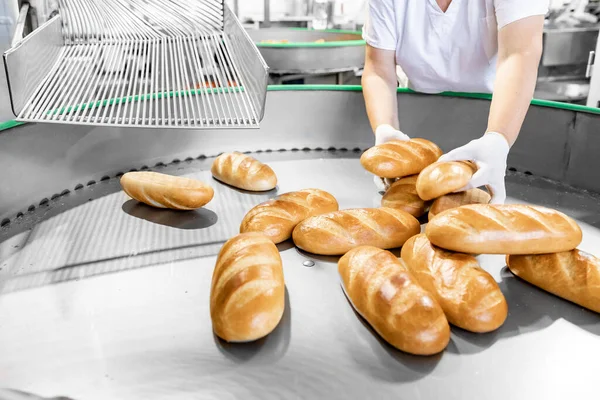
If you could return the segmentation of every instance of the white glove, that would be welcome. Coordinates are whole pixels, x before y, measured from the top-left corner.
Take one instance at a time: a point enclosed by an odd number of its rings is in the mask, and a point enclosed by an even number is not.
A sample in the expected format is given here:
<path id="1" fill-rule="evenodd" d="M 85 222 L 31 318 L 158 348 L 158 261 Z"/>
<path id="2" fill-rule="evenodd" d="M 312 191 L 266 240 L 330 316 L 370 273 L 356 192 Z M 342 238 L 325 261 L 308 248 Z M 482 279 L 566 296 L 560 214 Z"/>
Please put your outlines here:
<path id="1" fill-rule="evenodd" d="M 491 204 L 503 204 L 506 199 L 505 178 L 507 163 L 507 158 L 510 148 L 508 141 L 502 134 L 494 132 L 489 132 L 479 139 L 473 140 L 465 145 L 454 150 L 440 157 L 439 162 L 470 160 L 476 163 L 478 170 L 467 185 L 456 192 L 459 192 L 486 185 L 492 196 Z"/>
<path id="2" fill-rule="evenodd" d="M 401 140 L 406 141 L 411 139 L 401 131 L 394 129 L 391 125 L 383 124 L 385 125 L 380 125 L 376 128 L 375 135 L 376 138 L 375 145 L 379 145 L 388 142 L 392 140 Z M 374 181 L 376 187 L 379 192 L 385 192 L 394 181 L 394 179 L 384 178 L 379 177 L 375 176 Z"/>

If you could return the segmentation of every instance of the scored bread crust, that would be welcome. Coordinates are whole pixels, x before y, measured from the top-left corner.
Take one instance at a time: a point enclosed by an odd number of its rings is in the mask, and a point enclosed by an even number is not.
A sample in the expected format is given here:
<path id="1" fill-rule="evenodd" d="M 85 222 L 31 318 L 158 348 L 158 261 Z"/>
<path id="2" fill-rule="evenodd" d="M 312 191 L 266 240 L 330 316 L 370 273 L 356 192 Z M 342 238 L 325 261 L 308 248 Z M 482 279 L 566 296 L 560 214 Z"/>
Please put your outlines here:
<path id="1" fill-rule="evenodd" d="M 416 183 L 418 175 L 413 175 L 399 179 L 393 183 L 382 197 L 381 206 L 405 211 L 417 218 L 425 214 L 428 203 L 420 198 L 416 189 Z"/>
<path id="2" fill-rule="evenodd" d="M 214 196 L 214 191 L 211 186 L 203 182 L 193 179 L 184 177 L 174 176 L 148 171 L 137 171 L 135 172 L 128 172 L 121 177 L 120 183 L 124 192 L 132 198 L 151 206 L 159 208 L 167 208 L 179 210 L 190 210 L 202 207 L 211 201 Z"/>
<path id="3" fill-rule="evenodd" d="M 474 188 L 463 192 L 447 194 L 436 199 L 432 204 L 427 215 L 429 220 L 433 219 L 436 215 L 444 211 L 465 205 L 474 204 L 487 204 L 490 202 L 491 198 L 490 194 L 485 191 L 478 188 Z"/>
<path id="4" fill-rule="evenodd" d="M 389 252 L 370 246 L 360 246 L 346 253 L 338 262 L 338 270 L 344 291 L 353 307 L 373 328 L 379 335 L 391 345 L 402 351 L 417 355 L 430 355 L 442 352 L 450 340 L 450 329 L 443 311 L 433 296 L 420 286 L 401 260 Z"/>
<path id="5" fill-rule="evenodd" d="M 420 234 L 408 240 L 402 248 L 401 256 L 408 268 L 423 288 L 434 295 L 444 311 L 449 322 L 454 325 L 469 331 L 479 333 L 494 331 L 500 327 L 506 321 L 508 310 L 507 302 L 498 285 L 492 276 L 480 267 L 475 257 L 471 255 L 446 251 L 432 245 L 424 234 Z"/>
<path id="6" fill-rule="evenodd" d="M 309 217 L 338 210 L 338 203 L 334 196 L 325 191 L 317 189 L 306 189 L 298 191 L 282 194 L 275 199 L 269 200 L 254 207 L 246 214 L 240 226 L 240 232 L 261 232 L 271 239 L 276 245 L 290 238 L 293 230 L 296 225 L 303 220 Z"/>
<path id="7" fill-rule="evenodd" d="M 473 162 L 465 161 L 451 162 L 437 162 L 428 166 L 421 171 L 416 182 L 416 189 L 420 198 L 424 200 L 432 200 L 449 193 L 451 193 L 462 188 L 469 183 L 477 168 Z"/>
<path id="8" fill-rule="evenodd" d="M 435 216 L 428 224 L 425 231 L 428 238 L 434 245 L 449 250 L 471 254 L 535 254 L 552 253 L 572 250 L 580 244 L 582 239 L 582 230 L 573 219 L 558 211 L 543 207 L 518 204 L 491 205 L 483 204 L 475 204 L 463 206 L 445 211 Z"/>
<path id="9" fill-rule="evenodd" d="M 257 340 L 271 333 L 280 322 L 285 308 L 285 289 L 282 262 L 277 248 L 270 239 L 259 233 L 243 233 L 227 241 L 221 249 L 213 272 L 210 297 L 210 312 L 214 333 L 224 340 L 230 342 L 247 342 Z"/>
<path id="10" fill-rule="evenodd" d="M 551 254 L 533 255 L 507 255 L 507 265 L 510 271 L 520 278 L 544 290 L 600 314 L 600 259 L 592 255 L 576 249 L 571 251 Z"/>
<path id="11" fill-rule="evenodd" d="M 406 141 L 394 140 L 372 147 L 363 153 L 360 159 L 361 163 L 365 169 L 379 177 L 386 178 L 398 178 L 417 174 L 429 165 L 435 162 L 442 154 L 442 150 L 435 144 L 425 139 L 417 138 Z"/>
<path id="12" fill-rule="evenodd" d="M 341 255 L 355 247 L 363 245 L 370 245 L 384 249 L 396 248 L 402 246 L 406 240 L 420 232 L 420 223 L 416 218 L 404 211 L 387 208 L 366 208 L 364 209 L 352 209 L 333 212 L 308 218 L 297 225 L 293 232 L 293 240 L 296 246 L 305 251 L 321 255 Z"/>
<path id="13" fill-rule="evenodd" d="M 214 178 L 231 186 L 250 191 L 266 191 L 274 189 L 277 184 L 277 178 L 275 172 L 267 165 L 246 154 L 238 152 L 224 153 L 217 157 L 214 161 L 211 168 L 211 172 Z"/>

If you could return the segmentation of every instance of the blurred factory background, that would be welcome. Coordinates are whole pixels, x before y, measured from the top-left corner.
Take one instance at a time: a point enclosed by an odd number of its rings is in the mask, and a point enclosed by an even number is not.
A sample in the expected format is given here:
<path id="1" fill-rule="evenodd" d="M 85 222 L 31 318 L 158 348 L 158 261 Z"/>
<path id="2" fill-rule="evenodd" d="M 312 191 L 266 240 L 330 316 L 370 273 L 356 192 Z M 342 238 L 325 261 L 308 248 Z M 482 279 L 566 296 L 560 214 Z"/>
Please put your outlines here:
<path id="1" fill-rule="evenodd" d="M 360 84 L 365 46 L 360 34 L 364 22 L 368 0 L 226 0 L 258 46 L 270 69 L 270 84 Z M 600 76 L 597 85 L 593 80 L 593 62 L 598 40 L 600 8 L 600 0 L 551 0 L 551 7 L 546 22 L 544 41 L 544 52 L 540 63 L 538 83 L 535 98 L 596 106 L 600 98 Z M 2 0 L 0 28 L 3 50 L 54 15 L 58 9 L 57 0 L 32 0 L 28 2 L 15 0 Z M 0 101 L 8 105 L 5 75 L 0 73 Z M 14 117 L 7 107 L 2 107 L 1 120 L 5 121 Z M 399 86 L 406 86 L 407 82 L 399 69 Z"/>

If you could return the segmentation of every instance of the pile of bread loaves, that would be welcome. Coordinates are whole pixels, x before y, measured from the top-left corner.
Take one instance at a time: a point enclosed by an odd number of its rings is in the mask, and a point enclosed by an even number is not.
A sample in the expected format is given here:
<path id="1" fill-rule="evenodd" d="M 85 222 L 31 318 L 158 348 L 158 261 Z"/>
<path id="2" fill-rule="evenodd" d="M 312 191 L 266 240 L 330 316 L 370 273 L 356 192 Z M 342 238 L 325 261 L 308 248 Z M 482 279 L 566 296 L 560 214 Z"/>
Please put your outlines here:
<path id="1" fill-rule="evenodd" d="M 498 329 L 508 316 L 507 302 L 493 277 L 479 266 L 475 254 L 507 254 L 507 266 L 517 276 L 545 290 L 596 312 L 600 312 L 600 260 L 576 249 L 582 239 L 582 231 L 575 221 L 561 212 L 543 207 L 524 205 L 490 205 L 488 192 L 478 189 L 453 193 L 467 184 L 477 168 L 472 162 L 436 163 L 442 152 L 437 145 L 423 139 L 413 139 L 408 141 L 394 141 L 368 149 L 361 157 L 361 164 L 371 173 L 394 181 L 382 198 L 382 207 L 340 210 L 335 197 L 320 189 L 307 189 L 280 195 L 249 210 L 241 222 L 239 235 L 227 241 L 220 251 L 213 274 L 210 301 L 211 317 L 215 334 L 228 342 L 248 342 L 264 337 L 277 327 L 285 310 L 285 287 L 281 257 L 275 245 L 291 238 L 298 248 L 318 255 L 339 255 L 338 269 L 344 292 L 355 310 L 392 346 L 411 354 L 430 355 L 443 351 L 450 340 L 450 324 L 472 332 L 484 333 Z M 186 210 L 202 207 L 213 199 L 213 189 L 204 182 L 150 172 L 131 172 L 121 178 L 124 191 L 134 199 L 156 207 Z M 277 187 L 277 177 L 270 167 L 245 154 L 225 153 L 216 158 L 211 170 L 216 179 L 234 187 L 252 191 L 266 191 Z M 423 235 L 419 220 L 428 210 L 429 221 Z M 387 250 L 402 247 L 400 259 Z"/>

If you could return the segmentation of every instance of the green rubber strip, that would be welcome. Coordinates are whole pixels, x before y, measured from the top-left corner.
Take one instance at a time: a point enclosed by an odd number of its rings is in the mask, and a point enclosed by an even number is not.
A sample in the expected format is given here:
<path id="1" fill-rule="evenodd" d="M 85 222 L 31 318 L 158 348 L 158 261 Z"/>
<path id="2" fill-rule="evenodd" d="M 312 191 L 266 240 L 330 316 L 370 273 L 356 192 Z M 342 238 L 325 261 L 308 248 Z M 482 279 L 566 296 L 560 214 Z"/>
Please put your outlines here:
<path id="1" fill-rule="evenodd" d="M 275 43 L 271 43 L 257 42 L 255 43 L 257 47 L 268 48 L 323 48 L 336 47 L 359 46 L 366 46 L 366 41 L 362 39 L 358 39 L 356 40 L 328 41 L 322 43 L 310 42 Z M 357 31 L 328 29 L 324 30 L 318 30 L 303 28 L 286 28 L 288 29 L 298 31 L 308 31 L 343 34 L 353 34 L 362 37 L 362 33 Z"/>
<path id="2" fill-rule="evenodd" d="M 51 110 L 46 113 L 49 114 L 60 114 L 68 113 L 74 110 L 78 111 L 82 109 L 91 109 L 110 105 L 128 103 L 149 100 L 153 99 L 153 100 L 165 98 L 182 97 L 201 94 L 208 94 L 238 92 L 242 92 L 244 91 L 243 87 L 235 87 L 231 88 L 220 88 L 198 89 L 184 91 L 152 93 L 140 96 L 138 95 L 111 99 L 101 100 L 94 103 L 86 103 L 79 105 L 66 107 L 56 110 Z"/>
<path id="3" fill-rule="evenodd" d="M 358 85 L 273 85 L 268 88 L 269 91 L 322 91 L 347 91 L 358 92 L 362 91 L 362 86 Z M 600 108 L 597 108 L 574 104 L 545 100 L 533 99 L 531 102 L 532 105 L 572 111 L 596 114 L 600 114 Z M 491 100 L 492 94 L 480 93 L 446 92 L 435 94 L 425 94 L 425 95 L 463 98 L 482 99 Z M 423 94 L 407 88 L 398 88 L 397 92 L 403 94 Z"/>
<path id="4" fill-rule="evenodd" d="M 272 85 L 268 87 L 268 91 L 340 91 L 361 92 L 363 87 L 359 85 Z M 557 109 L 563 110 L 596 114 L 600 114 L 600 108 L 595 108 L 567 103 L 534 99 L 531 103 L 532 105 Z M 477 93 L 444 92 L 443 93 L 430 95 L 433 96 L 441 96 L 491 100 L 491 94 Z M 0 124 L 0 131 L 8 129 L 25 124 L 24 122 L 19 122 L 14 120 L 10 120 Z M 420 94 L 410 89 L 403 88 L 399 88 L 397 92 L 403 94 Z M 116 100 L 104 100 L 103 103 L 108 104 L 114 104 Z"/>

